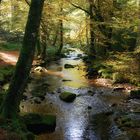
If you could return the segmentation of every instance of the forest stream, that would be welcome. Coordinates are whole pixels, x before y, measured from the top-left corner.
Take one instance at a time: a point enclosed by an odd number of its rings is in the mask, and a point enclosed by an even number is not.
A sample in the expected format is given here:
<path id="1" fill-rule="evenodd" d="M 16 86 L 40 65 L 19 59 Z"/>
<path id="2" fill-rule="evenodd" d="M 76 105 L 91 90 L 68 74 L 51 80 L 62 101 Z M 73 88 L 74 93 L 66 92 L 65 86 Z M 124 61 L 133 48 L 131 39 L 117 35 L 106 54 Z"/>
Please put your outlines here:
<path id="1" fill-rule="evenodd" d="M 124 102 L 127 97 L 127 93 L 120 90 L 113 92 L 114 87 L 108 86 L 99 85 L 93 80 L 88 80 L 85 75 L 86 75 L 86 67 L 80 56 L 85 55 L 80 50 L 76 49 L 72 49 L 67 57 L 68 58 L 61 58 L 60 60 L 51 62 L 46 68 L 49 72 L 52 72 L 52 74 L 48 74 L 44 76 L 34 76 L 32 81 L 28 84 L 28 88 L 26 89 L 26 93 L 30 94 L 32 92 L 45 92 L 45 100 L 41 101 L 38 97 L 33 97 L 30 95 L 28 95 L 28 100 L 22 101 L 21 106 L 22 113 L 26 113 L 33 112 L 44 114 L 55 114 L 57 118 L 57 122 L 55 132 L 43 134 L 36 136 L 36 140 L 129 140 L 127 134 L 119 129 L 113 119 L 114 115 L 118 113 L 120 109 L 118 106 Z M 59 96 L 62 91 L 68 91 L 76 94 L 77 96 L 73 103 L 67 103 L 60 100 Z M 64 68 L 64 64 L 70 64 L 76 66 L 73 68 L 68 69 Z"/>

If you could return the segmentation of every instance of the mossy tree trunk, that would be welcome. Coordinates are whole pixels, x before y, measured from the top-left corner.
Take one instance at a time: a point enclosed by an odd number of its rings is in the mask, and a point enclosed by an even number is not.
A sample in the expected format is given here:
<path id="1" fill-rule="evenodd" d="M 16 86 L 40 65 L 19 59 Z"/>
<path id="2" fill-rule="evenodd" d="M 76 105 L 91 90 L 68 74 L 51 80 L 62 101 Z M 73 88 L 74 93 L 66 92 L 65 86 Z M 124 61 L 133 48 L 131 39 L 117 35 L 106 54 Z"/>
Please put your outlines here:
<path id="1" fill-rule="evenodd" d="M 5 99 L 1 107 L 1 108 L 0 112 L 3 117 L 12 119 L 17 118 L 19 109 L 19 107 L 22 95 L 26 85 L 31 68 L 34 56 L 35 50 L 35 46 L 37 41 L 37 37 L 39 29 L 41 16 L 42 11 L 44 2 L 44 0 L 32 0 L 31 3 L 29 12 L 28 19 L 25 30 L 25 36 L 24 34 L 23 44 L 18 61 L 16 65 L 16 69 L 11 81 L 11 83 Z"/>

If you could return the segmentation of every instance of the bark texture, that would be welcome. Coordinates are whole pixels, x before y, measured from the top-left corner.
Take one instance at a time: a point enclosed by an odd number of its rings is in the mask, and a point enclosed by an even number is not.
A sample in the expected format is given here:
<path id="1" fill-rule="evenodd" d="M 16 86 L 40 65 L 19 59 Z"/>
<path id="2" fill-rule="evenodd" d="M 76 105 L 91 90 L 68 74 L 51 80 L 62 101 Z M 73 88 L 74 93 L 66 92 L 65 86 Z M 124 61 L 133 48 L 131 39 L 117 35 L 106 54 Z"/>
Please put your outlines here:
<path id="1" fill-rule="evenodd" d="M 29 12 L 28 19 L 25 30 L 25 36 L 24 34 L 23 44 L 18 61 L 16 65 L 16 69 L 11 81 L 11 83 L 5 99 L 1 107 L 1 115 L 6 118 L 16 118 L 18 115 L 19 107 L 22 95 L 25 88 L 31 68 L 34 56 L 35 50 L 35 46 L 37 41 L 37 37 L 39 29 L 41 16 L 42 11 L 44 2 L 44 0 L 32 0 L 31 3 Z"/>

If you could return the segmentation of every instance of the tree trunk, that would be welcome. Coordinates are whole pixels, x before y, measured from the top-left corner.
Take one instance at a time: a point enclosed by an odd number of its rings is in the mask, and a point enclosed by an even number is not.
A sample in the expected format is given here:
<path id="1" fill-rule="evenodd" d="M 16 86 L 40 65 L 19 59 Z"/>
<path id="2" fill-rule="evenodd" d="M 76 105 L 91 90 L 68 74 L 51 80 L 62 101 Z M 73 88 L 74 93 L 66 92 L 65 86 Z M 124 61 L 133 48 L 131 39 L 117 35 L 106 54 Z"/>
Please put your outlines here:
<path id="1" fill-rule="evenodd" d="M 57 28 L 56 32 L 56 36 L 55 34 L 54 40 L 52 44 L 53 47 L 57 46 L 56 45 L 58 36 L 59 30 Z"/>
<path id="2" fill-rule="evenodd" d="M 138 27 L 137 35 L 136 48 L 136 50 L 139 50 L 140 48 L 140 22 L 138 26 L 137 29 Z M 139 11 L 139 14 L 138 19 L 140 19 L 140 1 L 137 2 L 137 3 Z"/>
<path id="3" fill-rule="evenodd" d="M 40 37 L 39 36 L 41 35 L 38 35 L 37 42 L 37 46 L 36 44 L 37 48 L 36 51 L 37 49 L 37 56 L 40 56 L 41 54 L 41 46 L 40 41 Z"/>
<path id="4" fill-rule="evenodd" d="M 58 50 L 58 54 L 61 54 L 61 52 L 63 48 L 63 32 L 64 34 L 63 29 L 63 19 L 60 19 L 60 45 Z M 62 16 L 63 10 L 63 5 L 62 3 L 60 11 L 61 15 Z M 62 18 L 62 17 L 61 17 L 61 18 Z"/>
<path id="5" fill-rule="evenodd" d="M 88 48 L 89 45 L 89 28 L 88 15 L 86 13 L 86 20 L 85 18 L 86 26 L 86 44 Z"/>
<path id="6" fill-rule="evenodd" d="M 95 56 L 95 43 L 94 45 L 95 41 L 95 37 L 94 30 L 93 20 L 94 22 L 93 8 L 92 1 L 90 0 L 89 3 L 89 10 L 90 16 L 89 14 L 90 18 L 90 44 L 89 53 L 89 57 L 90 57 L 94 58 Z"/>
<path id="7" fill-rule="evenodd" d="M 42 49 L 41 56 L 42 60 L 45 60 L 46 58 L 46 54 L 47 42 L 46 43 L 47 39 L 47 32 L 45 33 L 46 32 L 42 32 L 41 39 L 41 43 Z"/>
<path id="8" fill-rule="evenodd" d="M 35 51 L 35 47 L 40 24 L 41 15 L 43 8 L 44 0 L 32 0 L 29 12 L 28 19 L 25 30 L 25 36 L 24 34 L 23 44 L 18 61 L 16 65 L 16 69 L 14 75 L 13 75 L 11 83 L 5 99 L 1 107 L 1 114 L 3 117 L 12 119 L 17 118 L 19 109 L 19 105 L 26 85 L 31 68 L 34 56 Z"/>

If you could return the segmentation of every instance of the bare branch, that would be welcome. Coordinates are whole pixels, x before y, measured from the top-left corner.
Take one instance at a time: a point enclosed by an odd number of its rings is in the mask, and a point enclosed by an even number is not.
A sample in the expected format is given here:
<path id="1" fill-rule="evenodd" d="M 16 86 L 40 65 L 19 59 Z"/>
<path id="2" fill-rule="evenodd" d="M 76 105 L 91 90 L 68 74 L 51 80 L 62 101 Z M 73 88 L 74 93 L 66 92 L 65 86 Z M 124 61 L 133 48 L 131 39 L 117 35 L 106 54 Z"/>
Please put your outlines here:
<path id="1" fill-rule="evenodd" d="M 27 5 L 31 6 L 30 5 L 30 2 L 27 0 L 24 1 L 28 4 Z"/>
<path id="2" fill-rule="evenodd" d="M 90 15 L 90 12 L 89 11 L 85 9 L 80 6 L 73 3 L 68 0 L 66 1 L 70 3 L 70 4 L 76 8 L 81 10 L 85 12 Z"/>

